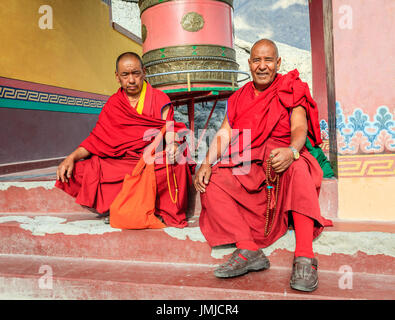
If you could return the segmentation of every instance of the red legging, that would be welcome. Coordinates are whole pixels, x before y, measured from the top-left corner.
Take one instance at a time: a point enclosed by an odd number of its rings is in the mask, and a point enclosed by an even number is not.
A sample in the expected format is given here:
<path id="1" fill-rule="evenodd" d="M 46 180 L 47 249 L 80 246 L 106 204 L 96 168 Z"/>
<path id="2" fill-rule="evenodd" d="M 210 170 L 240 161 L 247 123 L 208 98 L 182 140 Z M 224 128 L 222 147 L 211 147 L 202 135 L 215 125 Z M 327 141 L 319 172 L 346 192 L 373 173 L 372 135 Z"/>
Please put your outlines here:
<path id="1" fill-rule="evenodd" d="M 295 235 L 296 240 L 295 257 L 301 256 L 309 258 L 314 258 L 314 255 L 312 246 L 313 238 L 314 220 L 302 214 L 296 212 L 292 212 L 293 219 L 294 223 Z M 240 249 L 244 249 L 256 251 L 260 247 L 253 241 L 241 241 L 236 243 L 236 247 Z"/>
<path id="2" fill-rule="evenodd" d="M 314 258 L 313 248 L 312 244 L 313 240 L 314 220 L 307 216 L 300 214 L 296 212 L 292 212 L 294 223 L 295 236 L 296 240 L 295 257 L 303 256 L 309 258 Z"/>

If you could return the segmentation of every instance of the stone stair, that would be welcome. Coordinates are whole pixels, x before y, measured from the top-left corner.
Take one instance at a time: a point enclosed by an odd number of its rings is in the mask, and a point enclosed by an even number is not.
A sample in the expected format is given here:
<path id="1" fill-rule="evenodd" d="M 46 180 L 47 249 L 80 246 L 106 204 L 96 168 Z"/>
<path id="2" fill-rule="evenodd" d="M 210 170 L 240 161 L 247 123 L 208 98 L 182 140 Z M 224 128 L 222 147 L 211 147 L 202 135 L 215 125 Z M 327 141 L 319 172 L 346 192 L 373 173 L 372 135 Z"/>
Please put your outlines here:
<path id="1" fill-rule="evenodd" d="M 334 227 L 328 228 L 313 242 L 314 250 L 319 262 L 319 288 L 310 294 L 296 291 L 288 287 L 295 243 L 293 231 L 289 231 L 274 244 L 264 250 L 271 263 L 270 270 L 250 273 L 242 277 L 230 279 L 217 279 L 213 274 L 213 269 L 233 252 L 235 246 L 209 247 L 198 227 L 199 198 L 192 194 L 189 216 L 189 227 L 183 229 L 169 228 L 154 230 L 124 230 L 114 229 L 107 225 L 93 212 L 76 204 L 73 198 L 54 187 L 55 167 L 0 176 L 0 259 L 0 299 L 144 299 L 233 300 L 302 299 L 376 299 L 391 300 L 395 298 L 395 222 L 342 221 L 335 218 L 334 205 L 335 180 L 324 181 L 320 201 L 323 211 L 333 209 L 323 215 L 334 220 Z"/>

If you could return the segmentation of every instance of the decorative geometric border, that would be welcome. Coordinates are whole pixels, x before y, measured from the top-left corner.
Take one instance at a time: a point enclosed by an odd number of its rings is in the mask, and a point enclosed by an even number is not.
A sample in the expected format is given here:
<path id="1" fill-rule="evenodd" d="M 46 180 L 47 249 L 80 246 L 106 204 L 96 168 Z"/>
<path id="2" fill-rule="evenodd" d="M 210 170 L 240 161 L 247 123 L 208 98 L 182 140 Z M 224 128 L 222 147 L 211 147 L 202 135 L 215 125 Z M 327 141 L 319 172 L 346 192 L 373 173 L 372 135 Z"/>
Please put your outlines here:
<path id="1" fill-rule="evenodd" d="M 325 139 L 327 140 L 323 140 L 322 144 L 320 146 L 323 152 L 325 153 L 329 153 L 329 140 Z"/>
<path id="2" fill-rule="evenodd" d="M 37 110 L 65 112 L 95 114 L 99 114 L 109 96 L 51 86 L 19 80 L 0 77 L 0 108 L 30 109 Z"/>
<path id="3" fill-rule="evenodd" d="M 379 155 L 365 155 L 343 156 L 338 156 L 338 173 L 340 178 L 370 177 L 395 177 L 395 154 L 381 154 Z"/>
<path id="4" fill-rule="evenodd" d="M 50 93 L 45 92 L 41 92 L 10 87 L 0 86 L 0 98 L 19 100 L 39 102 L 45 103 L 58 104 L 73 106 L 77 106 L 93 108 L 101 108 L 105 105 L 105 101 L 76 97 Z"/>

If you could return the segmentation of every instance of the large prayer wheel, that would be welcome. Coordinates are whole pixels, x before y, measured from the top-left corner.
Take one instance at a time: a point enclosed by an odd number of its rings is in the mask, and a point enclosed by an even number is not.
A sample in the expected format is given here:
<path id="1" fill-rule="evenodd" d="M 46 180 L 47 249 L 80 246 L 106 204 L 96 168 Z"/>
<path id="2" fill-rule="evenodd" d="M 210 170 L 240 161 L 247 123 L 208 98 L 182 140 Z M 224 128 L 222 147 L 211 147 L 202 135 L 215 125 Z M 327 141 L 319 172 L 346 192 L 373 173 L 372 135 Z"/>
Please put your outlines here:
<path id="1" fill-rule="evenodd" d="M 233 18 L 233 0 L 139 0 L 141 18 L 143 49 L 143 61 L 146 68 L 150 84 L 156 87 L 180 87 L 193 84 L 199 86 L 236 86 L 237 74 L 238 66 L 234 49 Z M 214 70 L 227 70 L 225 71 L 212 71 Z"/>

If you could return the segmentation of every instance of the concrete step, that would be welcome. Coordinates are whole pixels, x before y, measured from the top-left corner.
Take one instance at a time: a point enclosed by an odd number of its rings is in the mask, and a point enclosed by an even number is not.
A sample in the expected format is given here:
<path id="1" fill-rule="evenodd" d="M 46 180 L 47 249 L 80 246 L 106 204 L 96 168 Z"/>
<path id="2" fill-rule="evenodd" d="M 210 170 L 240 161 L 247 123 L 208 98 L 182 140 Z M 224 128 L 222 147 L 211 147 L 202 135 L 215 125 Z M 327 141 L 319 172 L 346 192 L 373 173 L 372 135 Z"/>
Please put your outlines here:
<path id="1" fill-rule="evenodd" d="M 312 293 L 302 293 L 290 289 L 288 282 L 290 277 L 294 246 L 294 234 L 290 231 L 271 246 L 263 250 L 271 261 L 271 269 L 263 272 L 252 273 L 240 278 L 222 280 L 214 277 L 212 271 L 232 253 L 235 246 L 208 247 L 197 226 L 182 229 L 168 228 L 157 230 L 118 230 L 104 224 L 95 214 L 65 213 L 40 214 L 32 213 L 2 213 L 0 219 L 0 298 L 47 299 L 225 299 L 394 299 L 395 263 L 395 227 L 389 224 L 369 224 L 361 222 L 352 224 L 342 221 L 335 221 L 335 226 L 322 233 L 314 242 L 314 248 L 319 264 L 320 288 Z M 47 267 L 51 270 L 53 281 L 52 289 L 40 288 L 40 280 Z"/>
<path id="2" fill-rule="evenodd" d="M 49 212 L 82 213 L 86 213 L 90 210 L 75 203 L 75 199 L 59 189 L 54 187 L 56 176 L 56 167 L 39 169 L 3 175 L 0 176 L 0 212 L 40 212 L 45 213 Z M 337 218 L 337 179 L 324 179 L 321 189 L 319 198 L 322 215 L 328 218 Z M 200 197 L 192 187 L 189 197 L 188 216 L 199 214 L 201 210 Z"/>
<path id="3" fill-rule="evenodd" d="M 39 214 L 33 213 L 0 213 L 0 240 L 0 253 L 5 254 L 31 255 L 78 258 L 171 263 L 190 263 L 214 265 L 222 263 L 235 249 L 234 245 L 222 246 L 211 248 L 207 243 L 198 226 L 197 216 L 189 219 L 190 226 L 183 229 L 171 228 L 144 230 L 123 230 L 111 228 L 94 214 L 64 213 Z M 334 227 L 328 228 L 313 242 L 313 248 L 319 260 L 320 269 L 337 272 L 342 266 L 350 266 L 354 272 L 395 275 L 395 224 L 380 224 L 334 221 Z M 294 232 L 290 230 L 272 245 L 263 250 L 269 258 L 273 265 L 288 268 L 292 263 L 295 241 Z"/>
<path id="4" fill-rule="evenodd" d="M 295 244 L 294 233 L 290 230 L 274 244 L 264 250 L 271 263 L 270 270 L 248 274 L 240 278 L 223 280 L 215 278 L 212 272 L 220 263 L 224 262 L 235 249 L 234 245 L 210 248 L 200 231 L 198 223 L 201 199 L 192 193 L 188 218 L 189 226 L 183 229 L 169 228 L 150 230 L 124 230 L 114 229 L 104 223 L 97 215 L 75 203 L 73 198 L 54 187 L 54 167 L 27 172 L 0 176 L 0 298 L 69 299 L 271 299 L 394 299 L 395 265 L 395 223 L 386 223 L 363 221 L 342 221 L 327 214 L 334 222 L 334 227 L 328 228 L 314 241 L 313 245 L 319 265 L 320 288 L 312 293 L 300 293 L 289 288 L 289 280 Z M 332 201 L 337 189 L 336 180 L 324 182 L 320 201 L 327 199 L 327 205 L 333 209 Z M 39 287 L 43 274 L 39 272 L 41 266 L 49 266 L 52 271 L 53 279 L 52 290 Z M 352 281 L 352 289 L 345 288 L 342 279 L 347 279 L 346 286 Z"/>
<path id="5" fill-rule="evenodd" d="M 290 268 L 272 267 L 268 270 L 250 273 L 244 276 L 230 279 L 219 279 L 213 276 L 211 266 L 206 265 L 188 264 L 141 263 L 137 262 L 125 261 L 14 255 L 0 255 L 0 299 L 124 299 L 207 300 L 243 300 L 294 299 L 377 299 L 382 300 L 394 298 L 395 278 L 391 276 L 354 273 L 351 281 L 344 285 L 340 276 L 337 272 L 319 271 L 319 288 L 310 294 L 291 289 L 289 285 Z"/>

